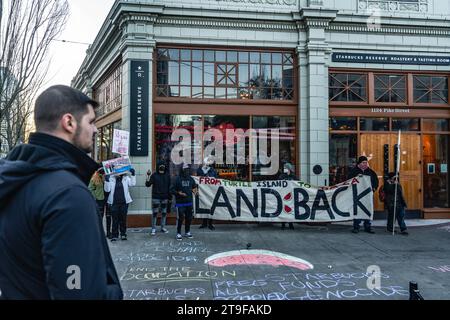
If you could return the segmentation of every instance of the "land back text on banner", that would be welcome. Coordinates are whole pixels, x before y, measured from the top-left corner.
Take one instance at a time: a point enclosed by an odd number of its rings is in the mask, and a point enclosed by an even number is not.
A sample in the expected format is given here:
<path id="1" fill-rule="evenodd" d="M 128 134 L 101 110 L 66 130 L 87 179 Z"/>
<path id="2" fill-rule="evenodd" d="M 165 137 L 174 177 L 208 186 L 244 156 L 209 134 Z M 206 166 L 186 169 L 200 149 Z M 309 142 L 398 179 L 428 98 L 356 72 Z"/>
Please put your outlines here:
<path id="1" fill-rule="evenodd" d="M 203 177 L 194 177 L 199 186 L 199 192 L 196 198 L 195 209 L 196 218 L 204 218 L 208 217 L 217 220 L 273 222 L 322 222 L 345 221 L 356 219 L 373 219 L 373 193 L 369 176 L 360 176 L 331 187 L 317 187 L 298 181 L 283 181 L 239 182 Z"/>

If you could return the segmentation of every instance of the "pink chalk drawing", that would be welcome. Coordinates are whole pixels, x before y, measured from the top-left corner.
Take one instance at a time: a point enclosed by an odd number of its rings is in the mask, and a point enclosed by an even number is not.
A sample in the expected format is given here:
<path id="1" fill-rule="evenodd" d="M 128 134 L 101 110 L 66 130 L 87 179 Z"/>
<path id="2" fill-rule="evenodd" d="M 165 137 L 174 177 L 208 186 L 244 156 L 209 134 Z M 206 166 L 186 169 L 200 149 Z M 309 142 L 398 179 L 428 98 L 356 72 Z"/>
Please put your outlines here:
<path id="1" fill-rule="evenodd" d="M 223 267 L 233 265 L 269 265 L 275 267 L 283 266 L 292 267 L 301 270 L 311 270 L 315 267 L 307 261 L 296 257 L 277 252 L 265 250 L 236 250 L 234 251 L 225 252 L 213 255 L 205 259 L 205 264 L 217 267 Z"/>

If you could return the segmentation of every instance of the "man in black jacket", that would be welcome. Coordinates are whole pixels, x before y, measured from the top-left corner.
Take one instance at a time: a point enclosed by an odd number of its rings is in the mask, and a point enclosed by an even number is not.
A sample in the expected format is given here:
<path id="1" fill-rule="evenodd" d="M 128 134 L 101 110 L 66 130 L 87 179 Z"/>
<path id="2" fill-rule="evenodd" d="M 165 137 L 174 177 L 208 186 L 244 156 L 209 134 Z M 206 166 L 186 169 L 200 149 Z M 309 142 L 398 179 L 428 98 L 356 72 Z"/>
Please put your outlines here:
<path id="1" fill-rule="evenodd" d="M 90 178 L 99 165 L 86 154 L 92 151 L 93 137 L 96 132 L 94 108 L 99 105 L 81 92 L 66 86 L 53 86 L 42 93 L 35 102 L 34 118 L 37 132 L 30 136 L 29 143 L 18 146 L 12 150 L 5 160 L 0 161 L 0 299 L 122 299 L 123 295 L 97 210 L 95 200 L 87 188 Z"/>
<path id="2" fill-rule="evenodd" d="M 157 217 L 159 212 L 161 213 L 161 232 L 168 233 L 168 230 L 165 228 L 166 222 L 168 202 L 170 194 L 170 177 L 167 171 L 166 165 L 162 162 L 159 162 L 157 166 L 157 172 L 151 174 L 150 170 L 147 173 L 146 187 L 153 187 L 152 192 L 152 226 L 151 235 L 156 236 Z"/>
<path id="3" fill-rule="evenodd" d="M 403 192 L 403 188 L 398 180 L 398 178 L 394 172 L 390 172 L 386 181 L 383 187 L 383 190 L 385 194 L 385 203 L 387 206 L 388 212 L 387 229 L 388 233 L 393 231 L 394 223 L 394 217 L 398 222 L 400 229 L 402 235 L 408 235 L 407 228 L 404 220 L 405 214 L 405 209 L 407 206 L 404 196 Z M 394 212 L 394 206 L 395 208 L 395 215 Z"/>
<path id="4" fill-rule="evenodd" d="M 193 237 L 190 231 L 191 224 L 193 217 L 193 196 L 196 192 L 197 194 L 198 186 L 195 181 L 191 176 L 190 171 L 190 166 L 187 164 L 183 164 L 182 169 L 179 176 L 177 176 L 174 184 L 171 188 L 171 193 L 175 195 L 176 199 L 177 217 L 177 233 L 176 240 L 181 241 L 183 238 L 181 232 L 182 225 L 185 219 L 185 232 L 184 236 L 191 239 Z"/>
<path id="5" fill-rule="evenodd" d="M 348 179 L 354 178 L 360 175 L 364 175 L 369 176 L 371 180 L 371 184 L 373 192 L 374 192 L 378 189 L 379 183 L 377 174 L 370 168 L 368 162 L 368 157 L 362 156 L 358 158 L 357 165 L 350 171 Z M 374 232 L 371 226 L 371 220 L 354 219 L 353 224 L 353 228 L 352 233 L 359 233 L 360 225 L 361 221 L 364 221 L 364 228 L 366 232 L 373 234 Z"/>

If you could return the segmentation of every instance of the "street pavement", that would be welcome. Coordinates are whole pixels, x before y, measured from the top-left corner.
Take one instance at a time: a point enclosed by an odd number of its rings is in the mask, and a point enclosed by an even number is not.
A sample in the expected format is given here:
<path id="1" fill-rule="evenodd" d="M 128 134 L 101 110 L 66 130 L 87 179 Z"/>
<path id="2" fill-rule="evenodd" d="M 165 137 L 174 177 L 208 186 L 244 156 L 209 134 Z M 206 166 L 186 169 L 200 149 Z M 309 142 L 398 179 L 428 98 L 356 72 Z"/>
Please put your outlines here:
<path id="1" fill-rule="evenodd" d="M 200 229 L 197 224 L 192 227 L 193 239 L 175 240 L 175 226 L 168 226 L 169 234 L 158 233 L 150 237 L 150 229 L 128 229 L 128 241 L 119 241 L 109 244 L 126 299 L 135 300 L 359 300 L 409 300 L 409 281 L 418 282 L 420 292 L 424 299 L 450 299 L 450 223 L 444 224 L 409 228 L 409 236 L 388 233 L 383 227 L 374 227 L 376 234 L 361 232 L 357 234 L 350 233 L 351 227 L 344 225 L 305 225 L 295 224 L 295 230 L 282 230 L 279 224 L 262 223 L 258 224 L 217 224 L 216 230 Z M 206 259 L 221 253 L 219 257 L 207 263 Z"/>

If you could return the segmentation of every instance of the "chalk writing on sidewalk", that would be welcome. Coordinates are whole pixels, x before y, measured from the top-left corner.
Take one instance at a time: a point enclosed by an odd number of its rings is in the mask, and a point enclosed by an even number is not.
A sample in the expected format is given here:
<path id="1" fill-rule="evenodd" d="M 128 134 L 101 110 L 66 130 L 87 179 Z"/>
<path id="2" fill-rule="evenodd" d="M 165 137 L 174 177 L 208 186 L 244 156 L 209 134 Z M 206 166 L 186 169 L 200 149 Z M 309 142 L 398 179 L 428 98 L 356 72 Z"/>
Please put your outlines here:
<path id="1" fill-rule="evenodd" d="M 236 271 L 222 270 L 213 271 L 205 270 L 194 270 L 189 267 L 184 267 L 179 270 L 158 270 L 161 268 L 130 268 L 121 276 L 120 281 L 131 281 L 160 283 L 165 282 L 194 281 L 209 281 L 222 278 L 231 277 L 236 277 Z"/>
<path id="2" fill-rule="evenodd" d="M 443 265 L 441 266 L 428 266 L 428 268 L 434 271 L 443 273 L 450 272 L 450 265 Z"/>
<path id="3" fill-rule="evenodd" d="M 133 252 L 126 254 L 117 254 L 114 258 L 114 262 L 125 262 L 129 263 L 136 262 L 149 262 L 162 261 L 185 262 L 198 262 L 201 260 L 196 256 L 169 255 L 167 256 L 154 254 L 144 253 L 134 253 Z"/>
<path id="4" fill-rule="evenodd" d="M 397 296 L 409 296 L 409 291 L 399 285 L 385 285 L 375 289 L 368 289 L 365 285 L 365 280 L 371 275 L 364 273 L 333 273 L 329 274 L 323 273 L 309 274 L 291 273 L 278 275 L 272 274 L 266 275 L 260 279 L 256 280 L 228 280 L 216 281 L 213 283 L 214 295 L 214 300 L 315 300 L 348 299 L 362 299 L 376 296 L 383 298 Z M 389 275 L 381 274 L 382 279 L 389 279 Z"/>
<path id="5" fill-rule="evenodd" d="M 124 298 L 130 300 L 185 300 L 193 297 L 197 297 L 205 295 L 208 291 L 206 289 L 198 287 L 192 288 L 152 288 L 138 289 L 124 290 Z"/>

